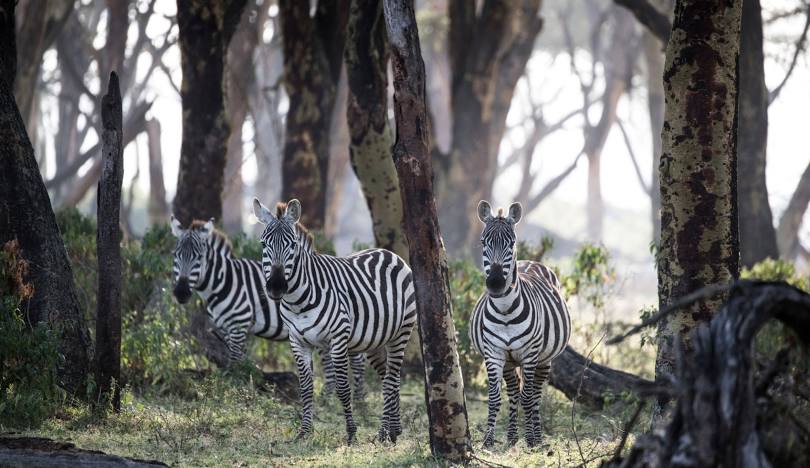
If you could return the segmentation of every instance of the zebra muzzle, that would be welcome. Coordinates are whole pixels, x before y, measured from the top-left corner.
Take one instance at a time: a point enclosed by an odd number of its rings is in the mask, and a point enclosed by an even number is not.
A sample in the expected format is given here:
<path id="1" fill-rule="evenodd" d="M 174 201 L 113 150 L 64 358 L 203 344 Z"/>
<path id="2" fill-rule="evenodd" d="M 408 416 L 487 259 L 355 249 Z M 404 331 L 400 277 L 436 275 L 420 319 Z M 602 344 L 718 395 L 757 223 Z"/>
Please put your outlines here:
<path id="1" fill-rule="evenodd" d="M 266 284 L 266 287 L 269 297 L 276 302 L 280 301 L 287 292 L 288 287 L 288 283 L 285 277 L 283 266 L 273 266 L 269 277 Z"/>
<path id="2" fill-rule="evenodd" d="M 506 278 L 503 271 L 503 267 L 498 264 L 493 264 L 490 269 L 489 275 L 487 275 L 486 280 L 486 285 L 489 291 L 493 293 L 501 293 L 506 286 Z"/>
<path id="3" fill-rule="evenodd" d="M 179 303 L 184 304 L 191 298 L 192 293 L 189 285 L 188 278 L 181 277 L 177 282 L 174 288 L 173 293 Z"/>

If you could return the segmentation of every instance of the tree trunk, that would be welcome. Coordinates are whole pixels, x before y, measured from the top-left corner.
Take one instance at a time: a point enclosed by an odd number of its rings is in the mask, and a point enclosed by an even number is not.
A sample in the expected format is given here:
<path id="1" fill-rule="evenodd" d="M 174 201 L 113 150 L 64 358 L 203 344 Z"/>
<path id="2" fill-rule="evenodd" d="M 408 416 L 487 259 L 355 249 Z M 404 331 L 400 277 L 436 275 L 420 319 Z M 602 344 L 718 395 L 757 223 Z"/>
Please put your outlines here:
<path id="1" fill-rule="evenodd" d="M 728 282 L 739 276 L 739 252 L 736 197 L 737 111 L 737 87 L 741 1 L 713 1 L 679 0 L 675 10 L 675 20 L 666 53 L 664 80 L 666 107 L 662 138 L 663 150 L 660 164 L 661 214 L 661 243 L 658 257 L 659 307 L 664 308 L 678 298 L 709 284 Z M 708 321 L 724 299 L 719 297 L 682 310 L 659 323 L 656 376 L 672 375 L 676 343 L 681 339 L 690 350 L 690 331 L 697 325 Z"/>
<path id="2" fill-rule="evenodd" d="M 762 11 L 759 0 L 744 0 L 742 10 L 740 45 L 739 78 L 739 102 L 738 125 L 739 129 L 738 162 L 739 236 L 741 260 L 742 266 L 749 267 L 767 258 L 778 258 L 779 253 L 766 184 L 766 156 L 768 125 L 768 91 L 765 84 L 764 67 Z"/>
<path id="3" fill-rule="evenodd" d="M 326 204 L 330 124 L 342 59 L 348 0 L 318 3 L 315 17 L 310 16 L 310 3 L 296 0 L 279 0 L 284 58 L 284 85 L 289 99 L 282 169 L 282 200 L 298 198 L 305 208 L 301 223 L 312 229 L 320 230 L 324 228 Z"/>
<path id="4" fill-rule="evenodd" d="M 393 139 L 388 125 L 387 108 L 387 64 L 388 60 L 387 41 L 382 11 L 382 2 L 378 0 L 353 0 L 350 12 L 345 60 L 350 94 L 347 115 L 351 140 L 350 155 L 353 169 L 360 183 L 371 215 L 376 246 L 396 252 L 407 261 L 408 257 L 408 247 L 402 228 L 402 202 L 397 174 L 391 155 Z"/>
<path id="5" fill-rule="evenodd" d="M 58 468 L 72 468 L 77 466 L 113 468 L 118 467 L 134 468 L 167 467 L 164 463 L 111 455 L 95 450 L 84 450 L 76 447 L 73 443 L 35 437 L 5 437 L 0 437 L 0 458 L 6 466 L 22 466 Z"/>
<path id="6" fill-rule="evenodd" d="M 342 71 L 337 85 L 335 101 L 330 121 L 329 152 L 329 163 L 328 172 L 324 234 L 328 238 L 333 238 L 337 235 L 342 221 L 340 213 L 344 195 L 354 195 L 347 193 L 345 188 L 349 173 L 350 159 L 350 138 L 347 118 L 348 96 L 348 86 L 346 73 Z"/>
<path id="7" fill-rule="evenodd" d="M 454 462 L 466 462 L 469 458 L 471 447 L 462 375 L 460 370 L 451 308 L 447 259 L 442 243 L 433 193 L 433 186 L 427 110 L 425 99 L 425 72 L 421 54 L 413 3 L 406 0 L 385 0 L 384 9 L 387 31 L 391 45 L 395 92 L 394 96 L 397 139 L 392 153 L 399 179 L 405 219 L 413 220 L 405 224 L 415 285 L 420 337 L 425 369 L 425 389 L 429 420 L 430 447 L 434 456 Z"/>
<path id="8" fill-rule="evenodd" d="M 514 88 L 533 49 L 533 44 L 542 24 L 537 16 L 541 0 L 485 0 L 478 16 L 466 0 L 451 0 L 449 4 L 450 26 L 449 34 L 452 71 L 452 104 L 453 120 L 452 143 L 446 180 L 439 180 L 441 217 L 445 230 L 444 237 L 445 245 L 452 254 L 468 255 L 479 228 L 471 222 L 478 200 L 489 197 L 497 165 L 497 156 L 508 107 Z"/>
<path id="9" fill-rule="evenodd" d="M 146 130 L 148 142 L 149 170 L 149 180 L 150 188 L 148 206 L 149 223 L 152 225 L 161 224 L 167 222 L 169 218 L 169 210 L 167 202 L 163 171 L 161 136 L 161 127 L 158 119 L 151 119 L 146 122 Z"/>
<path id="10" fill-rule="evenodd" d="M 101 108 L 103 129 L 102 138 L 102 155 L 103 167 L 98 186 L 97 237 L 98 278 L 95 355 L 96 359 L 95 381 L 98 388 L 96 401 L 103 403 L 110 402 L 116 412 L 120 411 L 121 295 L 122 268 L 120 251 L 121 235 L 119 225 L 123 176 L 123 134 L 122 103 L 117 74 L 112 72 L 109 79 L 107 94 L 102 97 Z"/>
<path id="11" fill-rule="evenodd" d="M 782 214 L 779 220 L 778 231 L 778 240 L 779 250 L 783 258 L 790 260 L 795 259 L 799 252 L 801 247 L 799 240 L 799 231 L 802 225 L 805 213 L 810 203 L 810 165 L 808 165 L 801 177 L 793 193 L 785 210 Z"/>
<path id="12" fill-rule="evenodd" d="M 652 151 L 652 158 L 650 192 L 652 231 L 652 240 L 657 246 L 660 242 L 661 232 L 661 219 L 660 214 L 661 204 L 659 178 L 658 174 L 662 145 L 661 137 L 664 119 L 664 93 L 662 82 L 664 63 L 664 56 L 661 50 L 661 42 L 650 32 L 645 30 L 642 37 L 644 56 L 647 74 L 646 78 L 648 110 L 651 131 Z"/>
<path id="13" fill-rule="evenodd" d="M 23 258 L 29 262 L 31 267 L 25 281 L 34 286 L 34 296 L 22 306 L 29 324 L 44 322 L 52 328 L 59 342 L 59 352 L 63 357 L 57 370 L 61 386 L 75 395 L 83 395 L 89 367 L 89 337 L 79 305 L 71 268 L 38 166 L 12 91 L 16 70 L 15 65 L 16 49 L 14 31 L 14 0 L 4 0 L 0 6 L 6 14 L 0 15 L 0 133 L 0 244 L 16 238 L 20 244 Z"/>
<path id="14" fill-rule="evenodd" d="M 174 214 L 184 225 L 196 219 L 222 218 L 222 198 L 228 139 L 230 128 L 225 111 L 225 99 L 223 81 L 227 48 L 247 0 L 206 2 L 199 0 L 177 0 L 178 41 L 180 46 L 183 77 L 181 96 L 183 111 L 183 133 L 176 195 L 174 201 Z"/>

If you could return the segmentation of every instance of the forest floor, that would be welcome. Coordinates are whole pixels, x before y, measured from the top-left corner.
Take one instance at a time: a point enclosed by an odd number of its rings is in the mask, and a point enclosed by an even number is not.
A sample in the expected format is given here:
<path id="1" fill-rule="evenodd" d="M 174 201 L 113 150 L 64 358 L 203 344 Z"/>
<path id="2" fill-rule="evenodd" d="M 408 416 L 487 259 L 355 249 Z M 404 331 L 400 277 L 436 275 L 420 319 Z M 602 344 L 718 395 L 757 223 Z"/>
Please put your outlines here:
<path id="1" fill-rule="evenodd" d="M 298 403 L 288 402 L 256 389 L 251 382 L 235 382 L 230 378 L 216 374 L 201 381 L 185 396 L 140 396 L 124 391 L 121 413 L 100 418 L 81 408 L 68 410 L 49 420 L 35 432 L 22 434 L 73 442 L 80 448 L 98 450 L 117 455 L 158 460 L 174 466 L 434 466 L 437 462 L 431 455 L 428 443 L 428 425 L 421 380 L 406 376 L 402 396 L 403 434 L 395 445 L 376 442 L 381 399 L 377 382 L 371 382 L 366 403 L 356 406 L 357 440 L 351 447 L 345 444 L 344 420 L 336 396 L 316 396 L 315 433 L 304 441 L 294 441 L 300 414 Z M 467 405 L 476 459 L 472 465 L 543 466 L 594 466 L 613 453 L 621 438 L 624 424 L 635 405 L 620 405 L 602 412 L 590 412 L 578 405 L 572 409 L 572 403 L 556 390 L 548 387 L 541 407 L 546 437 L 540 449 L 528 450 L 523 439 L 514 447 L 505 446 L 506 400 L 499 415 L 496 447 L 491 451 L 480 449 L 486 417 L 486 392 L 467 391 Z M 643 429 L 647 423 L 642 417 L 635 430 Z"/>

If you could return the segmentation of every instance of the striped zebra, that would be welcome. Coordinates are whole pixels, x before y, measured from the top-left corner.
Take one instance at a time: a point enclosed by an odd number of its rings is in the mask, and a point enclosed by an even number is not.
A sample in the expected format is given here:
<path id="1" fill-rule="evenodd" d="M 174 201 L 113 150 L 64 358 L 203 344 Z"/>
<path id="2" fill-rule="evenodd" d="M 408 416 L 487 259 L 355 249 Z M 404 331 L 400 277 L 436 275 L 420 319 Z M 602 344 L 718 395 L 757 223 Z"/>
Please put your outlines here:
<path id="1" fill-rule="evenodd" d="M 262 265 L 269 297 L 280 304 L 282 318 L 290 331 L 290 341 L 298 369 L 303 411 L 299 438 L 311 434 L 313 413 L 311 360 L 313 349 L 321 349 L 328 343 L 335 371 L 336 390 L 344 410 L 348 443 L 352 443 L 356 431 L 347 374 L 348 357 L 364 352 L 382 380 L 384 405 L 378 439 L 394 441 L 401 432 L 399 391 L 401 367 L 407 342 L 416 320 L 416 304 L 411 270 L 403 260 L 392 252 L 381 249 L 368 249 L 343 258 L 315 253 L 312 236 L 298 223 L 301 213 L 300 201 L 293 199 L 287 204 L 279 203 L 275 216 L 258 199 L 254 199 L 254 214 L 265 226 L 260 238 L 263 246 Z"/>
<path id="2" fill-rule="evenodd" d="M 487 428 L 483 443 L 485 448 L 494 445 L 494 428 L 501 401 L 501 382 L 505 379 L 509 398 L 509 418 L 506 443 L 513 446 L 518 440 L 517 421 L 519 400 L 525 412 L 527 445 L 531 447 L 540 443 L 542 437 L 539 413 L 539 405 L 543 386 L 549 374 L 551 361 L 564 350 L 569 338 L 571 326 L 568 310 L 561 292 L 561 285 L 554 272 L 540 263 L 531 261 L 516 261 L 514 254 L 516 241 L 514 226 L 520 221 L 522 210 L 520 203 L 513 203 L 504 217 L 502 208 L 495 217 L 488 202 L 482 200 L 478 206 L 478 217 L 485 226 L 481 238 L 483 253 L 483 266 L 486 277 L 486 292 L 479 298 L 471 317 L 470 338 L 475 348 L 484 358 L 488 380 L 488 411 Z"/>
<path id="3" fill-rule="evenodd" d="M 260 261 L 234 257 L 231 245 L 225 234 L 215 229 L 211 218 L 208 222 L 194 221 L 187 229 L 183 229 L 181 224 L 173 215 L 170 222 L 172 233 L 178 240 L 173 257 L 174 295 L 181 304 L 187 303 L 194 289 L 205 302 L 209 318 L 216 328 L 217 334 L 227 346 L 229 363 L 243 360 L 246 350 L 246 341 L 248 333 L 273 341 L 288 340 L 289 334 L 281 319 L 277 305 L 268 299 L 264 286 L 265 282 Z M 364 393 L 364 356 L 359 355 L 352 360 L 356 398 L 361 398 Z M 320 350 L 326 379 L 326 394 L 334 387 L 334 373 L 329 351 Z"/>

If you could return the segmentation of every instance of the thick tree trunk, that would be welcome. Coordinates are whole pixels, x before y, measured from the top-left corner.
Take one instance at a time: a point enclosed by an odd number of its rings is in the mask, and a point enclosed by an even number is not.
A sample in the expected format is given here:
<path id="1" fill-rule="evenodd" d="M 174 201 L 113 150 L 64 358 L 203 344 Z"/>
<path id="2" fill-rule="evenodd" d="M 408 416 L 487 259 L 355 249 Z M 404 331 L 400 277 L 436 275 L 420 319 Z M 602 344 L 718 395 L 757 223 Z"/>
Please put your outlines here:
<path id="1" fill-rule="evenodd" d="M 749 267 L 767 258 L 778 258 L 779 253 L 766 184 L 766 156 L 768 125 L 768 90 L 765 84 L 764 65 L 762 11 L 759 0 L 744 0 L 742 9 L 739 68 L 739 106 L 738 121 L 739 133 L 738 156 L 739 240 L 742 266 Z"/>
<path id="2" fill-rule="evenodd" d="M 0 132 L 0 245 L 16 238 L 21 246 L 23 258 L 32 266 L 25 281 L 34 286 L 34 296 L 21 306 L 30 324 L 44 322 L 52 328 L 59 341 L 59 352 L 63 357 L 57 370 L 60 385 L 73 394 L 83 395 L 89 367 L 89 337 L 79 305 L 70 265 L 42 178 L 12 92 L 16 70 L 15 63 L 14 8 L 16 1 L 4 0 L 0 5 L 4 14 L 0 14 Z"/>
<path id="3" fill-rule="evenodd" d="M 11 466 L 47 467 L 52 468 L 72 468 L 78 466 L 105 468 L 123 467 L 134 468 L 167 467 L 164 463 L 117 456 L 108 454 L 95 450 L 84 450 L 76 447 L 73 443 L 56 441 L 49 439 L 34 437 L 0 437 L 0 457 L 4 465 Z"/>
<path id="4" fill-rule="evenodd" d="M 349 103 L 347 111 L 351 141 L 350 152 L 352 167 L 360 183 L 371 215 L 376 246 L 395 252 L 408 261 L 408 247 L 402 228 L 402 202 L 397 174 L 391 154 L 393 140 L 387 118 L 387 43 L 381 0 L 353 0 L 351 6 L 345 59 L 349 89 Z"/>
<path id="5" fill-rule="evenodd" d="M 340 208 L 342 207 L 344 194 L 351 196 L 353 193 L 347 194 L 345 190 L 346 182 L 349 177 L 350 155 L 350 138 L 347 118 L 348 98 L 349 93 L 346 72 L 342 71 L 337 85 L 335 101 L 330 122 L 329 151 L 329 160 L 326 202 L 325 223 L 323 231 L 325 236 L 329 238 L 334 238 L 339 230 L 341 222 L 346 220 L 341 219 Z"/>
<path id="6" fill-rule="evenodd" d="M 120 410 L 121 297 L 122 266 L 120 249 L 121 235 L 119 225 L 123 176 L 123 132 L 122 103 L 117 74 L 112 72 L 109 79 L 107 94 L 103 96 L 101 103 L 102 131 L 102 154 L 103 168 L 98 185 L 97 230 L 98 283 L 97 298 L 95 364 L 95 381 L 98 389 L 96 401 L 105 402 L 110 401 L 116 412 Z"/>
<path id="7" fill-rule="evenodd" d="M 158 119 L 151 119 L 146 122 L 146 132 L 148 140 L 149 172 L 149 179 L 150 189 L 148 207 L 149 223 L 152 225 L 161 224 L 167 222 L 169 218 L 169 208 L 167 203 L 166 192 L 164 181 L 163 170 L 161 136 L 161 127 Z"/>
<path id="8" fill-rule="evenodd" d="M 661 237 L 661 223 L 660 212 L 661 204 L 659 178 L 658 174 L 662 145 L 661 137 L 664 119 L 664 92 L 662 84 L 662 80 L 664 65 L 664 56 L 661 50 L 661 42 L 651 33 L 645 30 L 642 36 L 644 56 L 646 67 L 647 103 L 651 131 L 652 151 L 652 158 L 650 192 L 652 232 L 652 241 L 658 245 Z"/>
<path id="9" fill-rule="evenodd" d="M 393 154 L 399 180 L 405 219 L 413 220 L 406 224 L 406 233 L 410 249 L 410 259 L 416 289 L 419 330 L 424 360 L 426 401 L 428 410 L 430 443 L 434 456 L 456 462 L 468 461 L 471 448 L 463 383 L 456 346 L 450 298 L 448 266 L 438 223 L 433 186 L 427 110 L 425 99 L 425 72 L 421 54 L 413 3 L 406 0 L 384 0 L 384 11 L 387 30 L 391 45 L 395 92 L 394 96 L 397 137 Z"/>
<path id="10" fill-rule="evenodd" d="M 246 0 L 208 2 L 199 0 L 178 0 L 177 11 L 183 80 L 180 94 L 183 108 L 183 132 L 177 190 L 173 205 L 175 215 L 184 225 L 196 219 L 222 218 L 222 195 L 224 184 L 224 173 L 230 128 L 225 111 L 225 99 L 223 81 L 227 47 L 238 23 Z"/>
<path id="11" fill-rule="evenodd" d="M 478 201 L 489 197 L 497 165 L 497 155 L 505 124 L 505 120 L 514 87 L 533 49 L 533 44 L 542 24 L 537 16 L 541 0 L 485 0 L 478 16 L 466 0 L 449 1 L 450 23 L 450 48 L 453 77 L 452 105 L 453 119 L 452 143 L 446 180 L 439 180 L 441 217 L 445 229 L 444 242 L 452 254 L 469 254 L 478 229 L 471 221 Z"/>
<path id="12" fill-rule="evenodd" d="M 330 124 L 342 59 L 348 0 L 329 2 L 318 2 L 317 10 L 314 17 L 310 16 L 310 3 L 296 0 L 279 1 L 284 59 L 284 85 L 289 99 L 282 169 L 282 200 L 298 198 L 306 208 L 301 222 L 310 228 L 320 230 L 324 228 L 326 204 Z"/>
<path id="13" fill-rule="evenodd" d="M 788 260 L 794 260 L 800 251 L 801 246 L 799 242 L 799 231 L 802 225 L 805 213 L 810 203 L 810 165 L 808 165 L 801 177 L 791 197 L 785 210 L 780 217 L 779 222 L 777 236 L 779 248 L 782 257 Z"/>
<path id="14" fill-rule="evenodd" d="M 736 171 L 737 139 L 737 87 L 741 2 L 679 0 L 675 10 L 675 21 L 667 49 L 664 82 L 666 100 L 665 121 L 662 134 L 663 151 L 660 163 L 661 215 L 662 223 L 660 248 L 658 258 L 659 308 L 665 308 L 676 299 L 709 284 L 728 282 L 739 276 L 739 245 L 737 235 Z M 659 323 L 656 375 L 662 377 L 673 373 L 676 343 L 681 339 L 690 350 L 690 331 L 697 325 L 708 321 L 724 299 L 719 297 L 682 310 Z"/>

